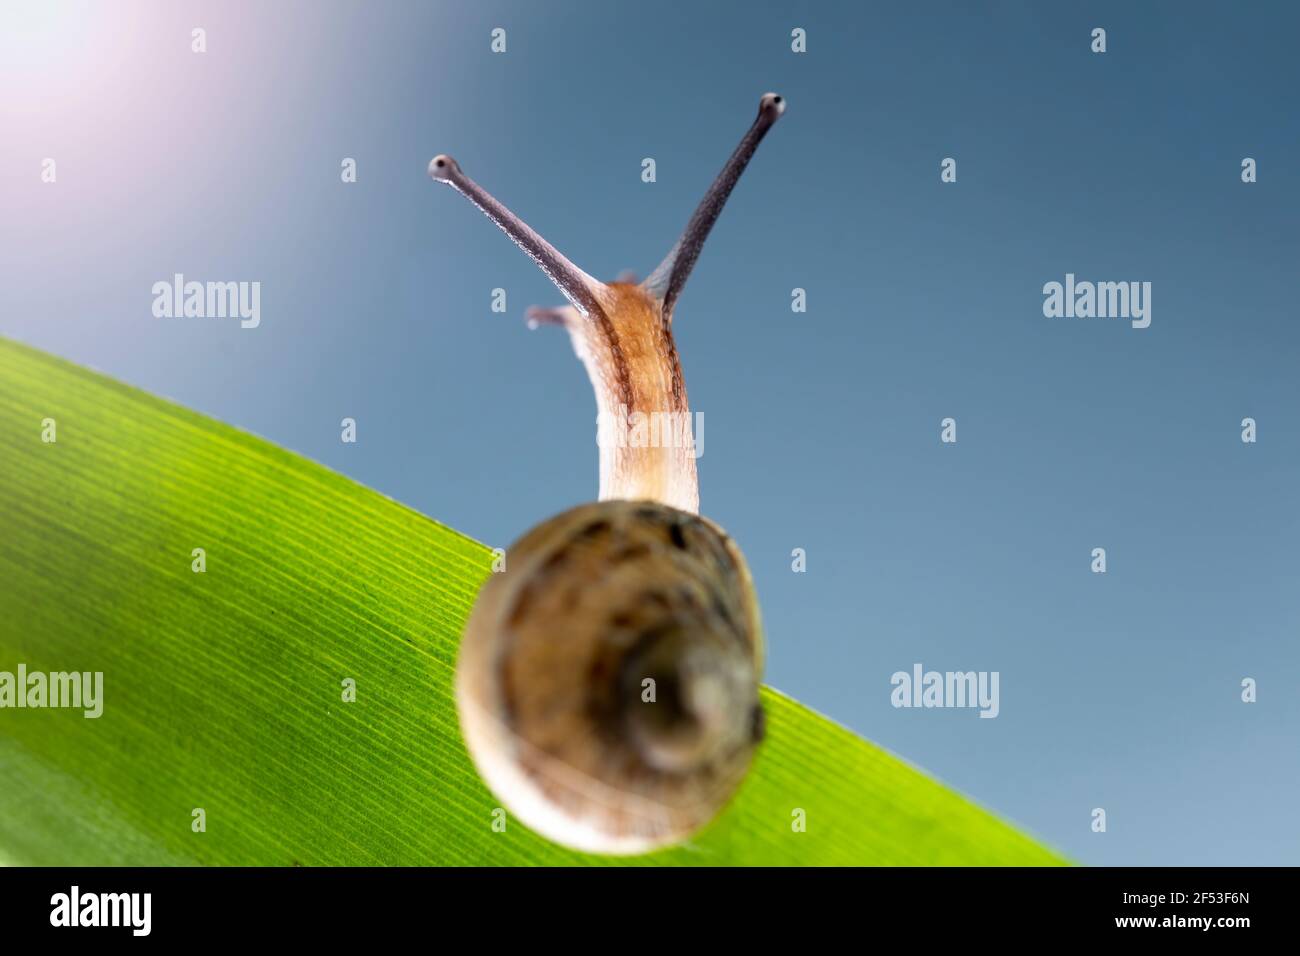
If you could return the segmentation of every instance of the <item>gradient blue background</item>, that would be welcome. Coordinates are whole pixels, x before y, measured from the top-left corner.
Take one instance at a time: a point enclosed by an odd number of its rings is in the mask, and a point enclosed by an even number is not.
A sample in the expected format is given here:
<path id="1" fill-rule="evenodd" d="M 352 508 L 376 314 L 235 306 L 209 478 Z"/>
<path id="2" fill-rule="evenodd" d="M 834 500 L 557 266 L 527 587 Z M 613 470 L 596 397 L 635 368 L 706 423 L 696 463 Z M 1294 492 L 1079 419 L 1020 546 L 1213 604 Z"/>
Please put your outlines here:
<path id="1" fill-rule="evenodd" d="M 653 268 L 771 88 L 790 103 L 733 196 L 678 307 L 676 326 L 693 408 L 705 416 L 701 509 L 735 534 L 753 565 L 769 633 L 769 681 L 1001 812 L 1084 863 L 1300 863 L 1300 574 L 1300 392 L 1296 294 L 1300 165 L 1296 7 L 1289 4 L 392 3 L 12 3 L 0 12 L 0 330 L 298 450 L 487 543 L 503 546 L 544 517 L 596 495 L 595 409 L 588 383 L 561 331 L 524 329 L 523 308 L 562 301 L 535 267 L 464 200 L 424 176 L 429 157 L 443 150 L 593 276 Z M 889 675 L 917 661 L 937 670 L 1000 670 L 1002 714 L 891 708 Z M 1043 317 L 1041 286 L 1071 271 L 1083 279 L 1152 281 L 1153 325 Z M 194 280 L 260 280 L 263 324 L 153 318 L 151 285 L 177 271 Z M 339 443 L 341 417 L 359 420 L 359 444 Z M 938 442 L 944 416 L 958 419 L 958 445 Z M 1259 183 L 1240 183 L 1241 157 L 1258 159 Z M 1089 573 L 1091 548 L 1107 548 L 1109 573 Z M 1242 677 L 1259 680 L 1259 703 L 1240 703 Z M 208 29 L 208 53 L 190 53 L 191 27 Z M 508 29 L 508 54 L 488 51 L 494 26 Z M 957 158 L 958 183 L 940 184 L 939 161 Z M 1109 52 L 1089 52 L 1092 27 L 1108 29 Z M 792 27 L 808 29 L 808 54 L 789 51 Z M 358 160 L 359 183 L 340 183 L 342 157 Z M 808 313 L 790 313 L 792 287 L 808 289 Z M 490 312 L 492 288 L 508 289 L 509 313 Z M 58 160 L 58 184 L 38 180 L 43 157 Z M 1259 421 L 1258 444 L 1239 441 L 1244 416 Z M 1107 809 L 1108 833 L 1090 832 L 1091 808 Z M 793 547 L 808 550 L 808 573 L 790 573 Z M 657 159 L 658 183 L 640 182 L 644 156 Z"/>

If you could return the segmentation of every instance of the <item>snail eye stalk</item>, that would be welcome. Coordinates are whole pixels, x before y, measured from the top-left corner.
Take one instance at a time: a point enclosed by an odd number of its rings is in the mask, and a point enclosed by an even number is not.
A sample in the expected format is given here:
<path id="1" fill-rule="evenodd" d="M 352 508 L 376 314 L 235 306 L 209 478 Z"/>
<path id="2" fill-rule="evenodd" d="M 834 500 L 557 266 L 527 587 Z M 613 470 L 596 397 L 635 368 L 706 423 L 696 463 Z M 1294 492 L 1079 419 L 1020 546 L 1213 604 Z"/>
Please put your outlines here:
<path id="1" fill-rule="evenodd" d="M 450 156 L 441 153 L 429 162 L 428 173 L 432 180 L 448 184 L 472 202 L 533 260 L 565 296 L 584 316 L 591 317 L 600 311 L 598 297 L 606 286 L 579 268 L 540 235 L 461 170 L 458 163 Z"/>
<path id="2" fill-rule="evenodd" d="M 768 93 L 761 97 L 758 114 L 691 217 L 682 235 L 663 261 L 642 284 L 642 288 L 660 301 L 663 314 L 670 318 L 676 301 L 699 256 L 705 242 L 735 186 L 754 154 L 760 142 L 784 111 L 786 102 L 780 94 Z"/>

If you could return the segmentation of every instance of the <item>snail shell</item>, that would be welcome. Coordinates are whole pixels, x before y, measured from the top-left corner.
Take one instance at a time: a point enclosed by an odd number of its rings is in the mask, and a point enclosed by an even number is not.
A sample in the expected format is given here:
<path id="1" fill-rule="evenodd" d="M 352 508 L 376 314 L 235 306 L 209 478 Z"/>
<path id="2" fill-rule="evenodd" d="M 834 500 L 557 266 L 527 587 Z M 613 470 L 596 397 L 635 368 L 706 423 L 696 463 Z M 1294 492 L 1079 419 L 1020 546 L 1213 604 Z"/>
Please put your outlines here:
<path id="1" fill-rule="evenodd" d="M 758 691 L 762 660 L 761 623 L 749 570 L 732 540 L 711 521 L 657 502 L 612 500 L 581 505 L 534 528 L 509 550 L 508 570 L 488 578 L 470 617 L 458 660 L 456 694 L 461 725 L 469 750 L 488 785 L 524 823 L 556 842 L 596 853 L 637 853 L 684 839 L 717 815 L 745 775 L 764 726 Z"/>

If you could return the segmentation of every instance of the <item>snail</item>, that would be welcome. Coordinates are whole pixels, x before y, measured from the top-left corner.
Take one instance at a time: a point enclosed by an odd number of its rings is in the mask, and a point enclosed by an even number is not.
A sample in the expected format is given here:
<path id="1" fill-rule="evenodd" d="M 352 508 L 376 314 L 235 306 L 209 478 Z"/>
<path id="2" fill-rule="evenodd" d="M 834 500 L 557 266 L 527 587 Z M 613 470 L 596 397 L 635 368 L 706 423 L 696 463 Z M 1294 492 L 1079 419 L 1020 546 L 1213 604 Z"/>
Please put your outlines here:
<path id="1" fill-rule="evenodd" d="M 698 479 L 692 442 L 602 441 L 599 445 L 599 500 L 571 509 L 530 530 L 508 550 L 508 571 L 488 577 L 469 616 L 456 665 L 456 701 L 466 747 L 487 785 L 518 819 L 554 842 L 594 853 L 631 855 L 685 840 L 712 820 L 738 789 L 764 732 L 759 690 L 763 656 L 761 624 L 752 579 L 740 550 L 716 524 L 698 515 Z M 686 392 L 672 330 L 673 310 L 705 240 L 762 138 L 785 110 L 783 97 L 770 93 L 760 99 L 758 114 L 662 263 L 642 283 L 623 277 L 607 285 L 587 275 L 464 173 L 452 157 L 438 154 L 427 167 L 430 177 L 461 192 L 531 257 L 568 300 L 566 307 L 528 309 L 529 324 L 562 325 L 591 379 L 602 423 L 666 413 L 689 419 Z"/>

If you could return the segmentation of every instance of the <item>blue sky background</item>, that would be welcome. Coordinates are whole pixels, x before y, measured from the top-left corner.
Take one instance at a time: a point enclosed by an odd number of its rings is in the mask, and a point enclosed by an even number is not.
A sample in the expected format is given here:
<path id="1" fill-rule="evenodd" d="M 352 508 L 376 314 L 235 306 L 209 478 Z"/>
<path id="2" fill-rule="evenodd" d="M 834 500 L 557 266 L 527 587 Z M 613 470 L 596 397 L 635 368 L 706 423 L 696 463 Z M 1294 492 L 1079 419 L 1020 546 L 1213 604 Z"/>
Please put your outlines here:
<path id="1" fill-rule="evenodd" d="M 562 332 L 525 330 L 523 308 L 562 300 L 536 268 L 461 197 L 425 178 L 428 158 L 443 150 L 590 274 L 645 273 L 660 261 L 769 89 L 790 103 L 735 192 L 677 308 L 676 328 L 693 409 L 705 416 L 701 509 L 735 534 L 752 564 L 768 629 L 770 682 L 928 770 L 1084 862 L 1098 864 L 1294 864 L 1300 861 L 1300 549 L 1300 337 L 1295 290 L 1300 208 L 1299 9 L 1290 4 L 1096 3 L 550 3 L 9 3 L 1 16 L 0 331 L 287 445 L 494 546 L 596 493 L 595 408 L 588 383 Z M 1001 714 L 891 708 L 889 676 L 919 661 L 931 669 L 1000 671 Z M 153 318 L 151 286 L 178 271 L 193 279 L 261 281 L 262 324 Z M 1070 271 L 1082 279 L 1151 281 L 1152 325 L 1043 317 L 1041 287 Z M 339 443 L 341 417 L 358 419 L 359 443 Z M 957 418 L 959 443 L 940 444 L 939 421 Z M 507 28 L 508 53 L 489 52 L 489 30 Z M 1108 574 L 1089 573 L 1092 548 L 1107 548 Z M 207 28 L 208 53 L 190 53 L 191 27 Z M 357 159 L 359 182 L 340 183 L 341 158 Z M 1094 26 L 1108 29 L 1108 53 L 1089 52 Z M 1238 699 L 1245 676 L 1259 680 L 1258 704 Z M 1240 183 L 1244 156 L 1258 160 L 1259 183 Z M 794 26 L 808 30 L 808 54 L 789 51 Z M 1258 420 L 1258 444 L 1239 441 L 1244 416 Z M 1108 833 L 1090 832 L 1091 808 L 1107 809 Z M 939 162 L 957 159 L 958 183 L 940 183 Z M 808 313 L 790 313 L 794 286 L 807 288 Z M 45 156 L 58 160 L 57 185 L 38 179 Z M 494 286 L 508 290 L 507 314 L 489 311 Z M 808 573 L 790 572 L 793 547 L 807 549 Z M 640 182 L 644 156 L 656 158 L 658 182 Z"/>

